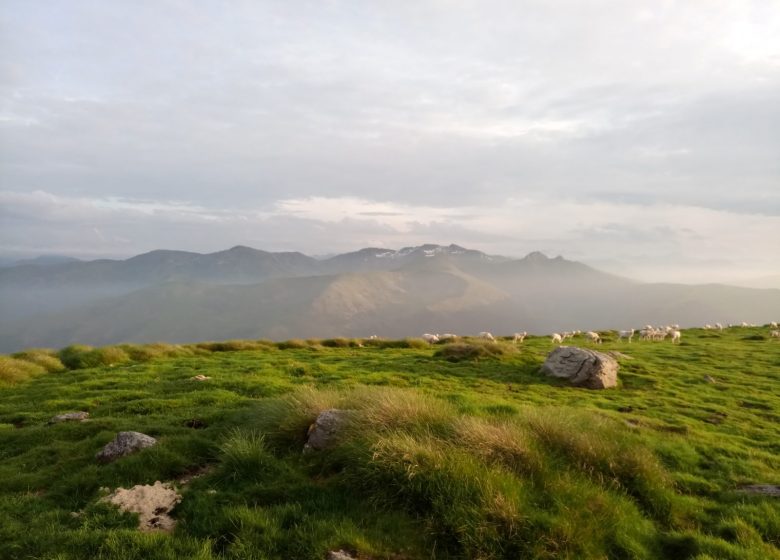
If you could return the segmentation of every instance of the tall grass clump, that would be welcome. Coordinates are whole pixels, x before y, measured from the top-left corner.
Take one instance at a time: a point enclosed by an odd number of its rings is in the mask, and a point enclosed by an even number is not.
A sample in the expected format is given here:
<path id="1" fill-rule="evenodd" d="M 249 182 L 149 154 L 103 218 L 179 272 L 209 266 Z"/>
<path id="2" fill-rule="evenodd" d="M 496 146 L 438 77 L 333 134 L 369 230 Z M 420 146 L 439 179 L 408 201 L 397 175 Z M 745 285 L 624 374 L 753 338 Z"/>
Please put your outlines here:
<path id="1" fill-rule="evenodd" d="M 0 383 L 12 384 L 24 381 L 28 379 L 46 372 L 46 370 L 44 366 L 28 361 L 7 356 L 0 356 Z"/>
<path id="2" fill-rule="evenodd" d="M 12 355 L 13 358 L 26 361 L 41 366 L 49 373 L 62 371 L 66 369 L 64 365 L 57 356 L 55 351 L 47 349 L 30 349 L 19 352 Z"/>
<path id="3" fill-rule="evenodd" d="M 263 340 L 226 340 L 228 341 L 203 342 L 196 344 L 194 347 L 211 352 L 231 352 L 238 351 L 261 350 L 269 348 L 272 345 L 268 342 Z"/>
<path id="4" fill-rule="evenodd" d="M 124 344 L 119 347 L 126 352 L 132 361 L 139 362 L 145 362 L 157 359 L 191 356 L 194 354 L 193 349 L 185 346 L 160 342 L 155 343 L 143 344 Z"/>
<path id="5" fill-rule="evenodd" d="M 338 348 L 356 347 L 359 345 L 359 341 L 352 339 L 341 337 L 337 337 L 339 338 L 323 339 L 320 343 L 323 347 Z"/>
<path id="6" fill-rule="evenodd" d="M 82 345 L 72 345 L 60 350 L 58 357 L 65 366 L 70 369 L 81 369 L 105 366 L 110 366 L 119 364 L 131 361 L 131 359 L 127 352 L 118 346 L 109 346 L 98 348 Z"/>
<path id="7" fill-rule="evenodd" d="M 222 478 L 228 481 L 248 481 L 263 478 L 267 475 L 281 469 L 279 462 L 269 451 L 265 443 L 265 437 L 257 431 L 235 428 L 229 432 L 227 439 L 220 447 L 221 457 L 221 464 L 220 473 Z"/>
<path id="8" fill-rule="evenodd" d="M 663 527 L 669 526 L 674 500 L 670 479 L 652 453 L 618 423 L 591 413 L 576 413 L 563 409 L 526 409 L 511 418 L 464 416 L 450 402 L 417 392 L 383 387 L 341 391 L 304 389 L 263 405 L 251 425 L 266 435 L 272 452 L 299 456 L 309 428 L 321 411 L 334 408 L 346 411 L 345 422 L 332 448 L 307 457 L 316 472 L 330 472 L 349 492 L 360 492 L 364 499 L 383 509 L 397 508 L 421 519 L 437 546 L 459 557 L 478 558 L 541 557 L 549 558 L 612 557 L 651 558 Z"/>
<path id="9" fill-rule="evenodd" d="M 307 348 L 311 346 L 307 341 L 300 339 L 290 339 L 285 341 L 279 342 L 276 344 L 277 348 L 281 350 L 294 349 L 303 349 Z"/>

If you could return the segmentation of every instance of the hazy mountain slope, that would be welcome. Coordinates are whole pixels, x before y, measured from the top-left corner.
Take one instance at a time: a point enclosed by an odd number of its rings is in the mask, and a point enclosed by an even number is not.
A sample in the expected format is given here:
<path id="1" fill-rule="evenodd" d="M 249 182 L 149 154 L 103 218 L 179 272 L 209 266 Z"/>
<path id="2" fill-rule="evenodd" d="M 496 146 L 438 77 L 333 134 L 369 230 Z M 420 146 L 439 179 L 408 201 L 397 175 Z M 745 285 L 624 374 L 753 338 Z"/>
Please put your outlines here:
<path id="1" fill-rule="evenodd" d="M 377 333 L 387 336 L 413 336 L 421 334 L 423 329 L 443 329 L 451 324 L 466 325 L 484 312 L 485 307 L 509 299 L 506 294 L 459 271 L 447 270 L 408 270 L 271 280 L 258 285 L 214 285 L 195 283 L 166 283 L 63 312 L 41 315 L 11 324 L 4 322 L 0 335 L 0 350 L 5 351 L 31 346 L 60 346 L 71 343 L 105 344 L 121 341 L 145 341 L 164 340 L 178 342 L 191 340 L 264 337 L 279 339 L 294 337 L 366 336 Z"/>
<path id="2" fill-rule="evenodd" d="M 317 273 L 318 261 L 299 253 L 274 253 L 238 246 L 225 251 L 203 254 L 180 251 L 157 250 L 124 260 L 100 260 L 85 262 L 73 262 L 45 267 L 25 265 L 0 270 L 0 312 L 9 317 L 19 318 L 43 312 L 57 310 L 95 301 L 107 297 L 129 293 L 137 289 L 166 282 L 205 282 L 223 284 L 254 284 L 270 278 L 309 276 Z"/>
<path id="3" fill-rule="evenodd" d="M 41 311 L 33 316 L 0 315 L 0 352 L 31 346 L 61 346 L 73 342 L 104 344 L 125 341 L 187 341 L 207 339 L 321 337 L 377 335 L 391 337 L 418 336 L 424 332 L 476 333 L 487 330 L 501 335 L 523 330 L 534 333 L 579 329 L 637 328 L 647 324 L 679 323 L 683 326 L 746 321 L 757 324 L 780 318 L 780 290 L 757 290 L 718 285 L 694 286 L 666 284 L 642 284 L 593 269 L 584 264 L 534 253 L 520 260 L 499 259 L 453 246 L 422 246 L 381 255 L 376 249 L 335 257 L 323 263 L 295 253 L 272 254 L 239 247 L 210 255 L 157 251 L 123 261 L 80 262 L 77 272 L 69 264 L 55 266 L 57 273 L 26 291 L 17 285 L 19 295 L 13 302 Z M 112 294 L 116 263 L 127 269 L 126 293 Z M 88 270 L 95 272 L 92 285 L 65 281 L 59 290 L 56 279 L 82 275 Z M 243 279 L 266 276 L 256 283 L 222 283 L 226 278 Z M 40 295 L 48 290 L 59 306 L 46 307 Z M 313 275 L 327 267 L 342 267 L 347 270 L 329 275 Z M 129 291 L 134 282 L 151 282 L 156 278 L 176 280 L 157 282 Z M 8 296 L 7 287 L 3 285 L 0 296 Z"/>

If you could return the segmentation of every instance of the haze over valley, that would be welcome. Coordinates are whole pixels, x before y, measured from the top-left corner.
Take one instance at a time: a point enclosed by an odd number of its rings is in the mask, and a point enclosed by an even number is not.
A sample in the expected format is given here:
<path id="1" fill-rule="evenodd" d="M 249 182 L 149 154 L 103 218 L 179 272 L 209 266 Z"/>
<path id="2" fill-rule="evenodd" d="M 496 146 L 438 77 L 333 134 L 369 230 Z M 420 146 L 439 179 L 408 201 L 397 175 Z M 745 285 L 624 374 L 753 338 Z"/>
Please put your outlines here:
<path id="1" fill-rule="evenodd" d="M 663 283 L 644 283 L 606 273 L 578 262 L 534 252 L 518 260 L 456 246 L 428 245 L 400 249 L 370 248 L 320 259 L 293 252 L 273 253 L 242 246 L 207 254 L 162 249 L 124 260 L 110 260 L 28 263 L 0 269 L 0 351 L 15 351 L 27 347 L 60 347 L 74 343 L 101 345 L 125 342 L 184 342 L 246 338 L 283 339 L 381 336 L 391 338 L 415 337 L 427 331 L 472 334 L 487 330 L 503 335 L 523 330 L 540 334 L 563 330 L 613 329 L 675 323 L 685 326 L 746 321 L 762 324 L 780 315 L 780 289 L 760 290 L 721 285 L 686 285 Z"/>

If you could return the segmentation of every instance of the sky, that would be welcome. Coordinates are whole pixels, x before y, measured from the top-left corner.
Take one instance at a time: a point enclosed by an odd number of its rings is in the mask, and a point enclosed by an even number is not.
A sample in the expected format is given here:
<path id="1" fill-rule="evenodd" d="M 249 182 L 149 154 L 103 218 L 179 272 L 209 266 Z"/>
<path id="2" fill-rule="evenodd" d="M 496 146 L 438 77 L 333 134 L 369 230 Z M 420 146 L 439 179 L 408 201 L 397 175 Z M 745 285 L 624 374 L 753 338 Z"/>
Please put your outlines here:
<path id="1" fill-rule="evenodd" d="M 457 244 L 495 254 L 519 257 L 535 250 L 580 261 L 620 274 L 648 281 L 719 282 L 780 274 L 780 0 L 524 1 L 401 0 L 396 2 L 334 1 L 0 1 L 0 257 L 65 254 L 81 258 L 124 257 L 159 248 L 212 252 L 240 244 L 267 250 L 295 250 L 316 256 L 371 247 L 397 248 L 425 243 Z"/>

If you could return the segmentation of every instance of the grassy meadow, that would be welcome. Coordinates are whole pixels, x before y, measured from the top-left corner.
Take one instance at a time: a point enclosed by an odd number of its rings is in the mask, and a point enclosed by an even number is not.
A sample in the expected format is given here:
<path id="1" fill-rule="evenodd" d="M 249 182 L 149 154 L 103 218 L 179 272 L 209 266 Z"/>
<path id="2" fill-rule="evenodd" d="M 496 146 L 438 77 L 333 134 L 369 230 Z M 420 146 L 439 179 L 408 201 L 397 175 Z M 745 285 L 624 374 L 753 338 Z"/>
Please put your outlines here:
<path id="1" fill-rule="evenodd" d="M 742 485 L 780 483 L 780 342 L 765 328 L 734 328 L 724 331 L 684 330 L 679 346 L 666 342 L 616 342 L 614 333 L 605 333 L 601 351 L 618 351 L 620 387 L 601 391 L 574 388 L 541 375 L 538 369 L 553 346 L 548 337 L 528 337 L 523 344 L 468 342 L 453 346 L 410 340 L 235 341 L 178 346 L 162 344 L 94 348 L 75 346 L 56 351 L 32 350 L 0 358 L 0 559 L 324 559 L 328 551 L 344 549 L 363 559 L 492 559 L 515 558 L 780 559 L 780 498 L 741 492 Z M 180 479 L 192 480 L 177 484 L 184 499 L 172 513 L 178 523 L 173 533 L 138 532 L 136 518 L 98 501 L 108 489 Z M 303 455 L 307 429 L 320 411 L 330 408 L 349 410 L 348 421 L 333 449 Z M 158 445 L 107 465 L 97 464 L 95 454 L 120 431 L 136 430 L 158 438 Z M 47 424 L 53 415 L 82 410 L 91 413 L 88 422 Z M 212 378 L 200 383 L 189 379 L 199 373 Z M 573 345 L 596 347 L 577 337 Z"/>

